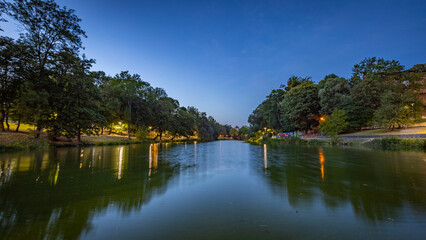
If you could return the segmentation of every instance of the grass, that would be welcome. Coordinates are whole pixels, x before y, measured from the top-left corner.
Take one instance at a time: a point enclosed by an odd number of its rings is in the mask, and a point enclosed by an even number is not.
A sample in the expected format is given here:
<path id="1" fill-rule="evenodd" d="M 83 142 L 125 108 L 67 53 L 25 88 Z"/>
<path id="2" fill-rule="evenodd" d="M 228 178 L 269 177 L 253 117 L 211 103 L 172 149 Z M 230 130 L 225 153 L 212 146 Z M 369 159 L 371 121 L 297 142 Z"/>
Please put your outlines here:
<path id="1" fill-rule="evenodd" d="M 308 140 L 295 137 L 288 137 L 290 138 L 274 139 L 261 139 L 263 138 L 256 139 L 252 138 L 246 141 L 250 142 L 248 143 L 257 144 L 280 145 L 332 145 L 333 143 L 331 140 L 327 139 L 314 139 Z"/>
<path id="2" fill-rule="evenodd" d="M 38 139 L 40 140 L 31 139 L 33 140 L 28 140 L 20 141 L 12 143 L 6 144 L 0 144 L 0 152 L 10 152 L 28 150 L 33 150 L 42 148 L 48 146 L 48 142 L 44 139 Z"/>
<path id="3" fill-rule="evenodd" d="M 378 149 L 395 150 L 414 149 L 426 151 L 426 139 L 403 139 L 395 137 L 384 137 L 386 138 L 375 139 L 371 141 L 364 143 L 364 145 L 369 147 Z"/>
<path id="4" fill-rule="evenodd" d="M 163 142 L 172 142 L 176 143 L 183 142 L 189 142 L 200 141 L 199 139 L 193 138 L 188 139 L 184 138 L 171 140 L 170 138 L 163 138 L 162 141 L 158 140 L 147 139 L 139 140 L 133 137 L 130 141 L 127 136 L 114 134 L 108 135 L 107 134 L 96 136 L 82 136 L 81 143 L 77 142 L 75 139 L 71 140 L 64 137 L 60 137 L 54 141 L 49 141 L 45 133 L 41 134 L 40 139 L 36 140 L 29 132 L 0 131 L 0 152 L 9 152 L 25 150 L 30 150 L 44 147 L 49 145 L 59 147 L 71 147 L 80 145 L 87 146 L 106 146 L 111 145 L 134 144 L 146 143 Z"/>
<path id="5" fill-rule="evenodd" d="M 378 138 L 364 143 L 347 141 L 340 139 L 339 142 L 334 142 L 330 139 L 311 139 L 309 140 L 297 138 L 271 139 L 249 139 L 248 142 L 254 144 L 267 144 L 272 146 L 289 145 L 311 145 L 315 146 L 336 145 L 366 146 L 374 149 L 393 150 L 421 150 L 426 151 L 426 139 L 403 139 L 395 137 L 385 137 L 383 138 Z"/>
<path id="6" fill-rule="evenodd" d="M 22 132 L 28 132 L 29 129 L 34 130 L 35 130 L 36 127 L 33 125 L 21 123 L 20 126 L 19 131 Z M 17 124 L 15 123 L 9 123 L 10 129 L 10 131 L 15 131 L 17 126 Z M 6 127 L 7 127 L 5 123 L 3 123 L 6 129 Z"/>

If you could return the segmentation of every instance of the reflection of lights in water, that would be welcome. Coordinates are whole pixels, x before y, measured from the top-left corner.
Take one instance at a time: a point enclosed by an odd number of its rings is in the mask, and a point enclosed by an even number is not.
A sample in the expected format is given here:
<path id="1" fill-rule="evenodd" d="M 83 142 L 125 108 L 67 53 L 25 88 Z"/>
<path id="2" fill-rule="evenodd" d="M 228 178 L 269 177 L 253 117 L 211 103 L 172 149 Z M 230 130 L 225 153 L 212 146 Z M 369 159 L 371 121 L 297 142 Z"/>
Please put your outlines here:
<path id="1" fill-rule="evenodd" d="M 268 145 L 264 144 L 264 169 L 267 169 L 268 165 L 267 167 L 267 146 Z"/>
<path id="2" fill-rule="evenodd" d="M 185 141 L 185 152 L 187 149 L 187 143 Z"/>
<path id="3" fill-rule="evenodd" d="M 197 146 L 197 141 L 194 141 L 194 164 L 196 164 L 196 158 L 197 156 L 196 152 Z"/>
<path id="4" fill-rule="evenodd" d="M 149 170 L 148 175 L 151 176 L 151 169 L 154 168 L 154 169 L 157 168 L 158 164 L 158 144 L 150 144 L 149 151 Z"/>
<path id="5" fill-rule="evenodd" d="M 83 150 L 81 150 L 80 158 L 81 157 L 83 157 Z"/>
<path id="6" fill-rule="evenodd" d="M 122 169 L 123 153 L 123 151 L 124 147 L 120 147 L 119 154 L 118 172 L 118 179 L 121 179 Z"/>
<path id="7" fill-rule="evenodd" d="M 319 159 L 320 163 L 321 171 L 322 180 L 324 181 L 325 176 L 324 169 L 325 158 L 323 153 L 323 149 L 321 148 L 319 148 Z"/>
<path id="8" fill-rule="evenodd" d="M 51 179 L 50 181 L 52 185 L 56 185 L 58 179 L 59 173 L 59 168 L 60 170 L 59 163 L 57 163 L 54 172 L 52 170 L 50 174 L 50 179 Z"/>

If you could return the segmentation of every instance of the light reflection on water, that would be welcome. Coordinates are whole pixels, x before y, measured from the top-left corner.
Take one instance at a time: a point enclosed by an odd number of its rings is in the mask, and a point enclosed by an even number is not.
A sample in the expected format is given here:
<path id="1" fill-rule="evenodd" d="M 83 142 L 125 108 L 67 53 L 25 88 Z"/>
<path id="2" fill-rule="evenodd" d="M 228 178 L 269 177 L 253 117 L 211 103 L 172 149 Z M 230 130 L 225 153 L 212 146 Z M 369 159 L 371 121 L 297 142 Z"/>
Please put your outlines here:
<path id="1" fill-rule="evenodd" d="M 235 141 L 218 141 L 209 143 L 177 144 L 150 144 L 80 148 L 50 149 L 46 151 L 13 153 L 0 155 L 0 238 L 53 239 L 58 238 L 75 239 L 79 238 L 98 239 L 110 238 L 185 239 L 191 238 L 206 239 L 275 239 L 284 237 L 301 238 L 352 238 L 383 239 L 402 238 L 421 239 L 426 233 L 426 172 L 425 152 L 392 152 L 345 148 L 326 148 L 291 146 L 279 147 L 257 146 Z"/>

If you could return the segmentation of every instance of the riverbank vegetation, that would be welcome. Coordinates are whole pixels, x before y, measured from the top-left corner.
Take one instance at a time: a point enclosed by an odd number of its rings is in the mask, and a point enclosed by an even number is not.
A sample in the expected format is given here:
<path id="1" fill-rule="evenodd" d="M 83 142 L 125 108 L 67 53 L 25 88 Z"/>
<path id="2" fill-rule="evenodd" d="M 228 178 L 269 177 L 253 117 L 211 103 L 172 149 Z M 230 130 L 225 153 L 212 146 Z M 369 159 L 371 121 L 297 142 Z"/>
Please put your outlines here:
<path id="1" fill-rule="evenodd" d="M 266 98 L 252 113 L 247 120 L 250 124 L 245 133 L 246 138 L 257 137 L 267 129 L 275 133 L 280 132 L 291 132 L 295 131 L 301 134 L 314 134 L 321 133 L 335 138 L 341 133 L 355 132 L 365 128 L 387 128 L 391 130 L 419 122 L 424 111 L 424 105 L 420 96 L 421 90 L 425 88 L 426 70 L 426 64 L 418 64 L 407 70 L 397 60 L 386 60 L 379 58 L 366 58 L 352 68 L 352 76 L 349 80 L 331 73 L 316 84 L 310 77 L 301 77 L 293 76 L 289 78 L 286 84 L 282 84 L 279 89 L 274 89 Z"/>
<path id="2" fill-rule="evenodd" d="M 426 151 L 426 139 L 403 139 L 395 137 L 388 137 L 372 139 L 362 139 L 362 141 L 355 141 L 347 139 L 341 139 L 336 142 L 333 138 L 327 139 L 305 139 L 293 137 L 281 139 L 261 138 L 256 139 L 252 137 L 246 141 L 253 144 L 265 144 L 273 146 L 290 145 L 300 145 L 323 146 L 362 146 L 371 148 L 375 149 L 388 150 L 421 150 Z"/>
<path id="3" fill-rule="evenodd" d="M 18 132 L 26 123 L 35 127 L 31 131 L 37 139 L 45 132 L 51 141 L 64 137 L 71 139 L 76 138 L 78 142 L 82 142 L 82 136 L 103 134 L 104 130 L 110 132 L 126 132 L 130 141 L 132 135 L 143 141 L 149 131 L 157 133 L 153 140 L 161 140 L 166 131 L 172 140 L 177 137 L 197 137 L 203 140 L 214 140 L 226 131 L 225 126 L 221 125 L 212 117 L 194 107 L 182 107 L 177 100 L 169 97 L 164 89 L 152 86 L 138 75 L 124 70 L 112 77 L 101 71 L 90 71 L 91 67 L 95 64 L 95 60 L 88 58 L 82 53 L 82 39 L 86 37 L 86 32 L 80 27 L 80 20 L 72 9 L 59 6 L 54 0 L 15 0 L 8 2 L 1 2 L 0 12 L 20 25 L 20 36 L 17 40 L 0 35 L 0 97 L 1 127 L 2 131 L 14 130 Z M 10 122 L 16 123 L 13 130 Z"/>

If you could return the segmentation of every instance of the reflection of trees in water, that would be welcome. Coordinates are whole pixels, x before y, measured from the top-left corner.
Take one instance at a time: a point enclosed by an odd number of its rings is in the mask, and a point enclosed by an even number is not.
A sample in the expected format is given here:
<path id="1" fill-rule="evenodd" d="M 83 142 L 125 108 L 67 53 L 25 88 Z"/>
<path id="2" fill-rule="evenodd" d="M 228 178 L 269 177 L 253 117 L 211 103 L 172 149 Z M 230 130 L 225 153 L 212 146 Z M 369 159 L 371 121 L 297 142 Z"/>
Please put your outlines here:
<path id="1" fill-rule="evenodd" d="M 118 209 L 123 215 L 127 215 L 134 211 L 140 211 L 143 205 L 150 201 L 154 197 L 165 192 L 173 174 L 179 171 L 179 165 L 166 162 L 158 162 L 158 150 L 153 153 L 156 163 L 148 159 L 148 147 L 141 145 L 140 146 L 108 147 L 85 148 L 81 149 L 74 148 L 53 150 L 42 152 L 8 154 L 1 159 L 0 196 L 0 237 L 30 239 L 58 238 L 75 239 L 89 231 L 93 227 L 89 224 L 94 215 L 106 212 L 109 207 Z"/>
<path id="2" fill-rule="evenodd" d="M 268 149 L 268 172 L 264 173 L 265 157 L 262 158 L 260 149 L 253 151 L 252 155 L 258 157 L 254 167 L 265 176 L 274 193 L 280 195 L 286 195 L 290 204 L 294 207 L 312 206 L 320 197 L 327 207 L 331 209 L 343 206 L 347 203 L 351 203 L 354 213 L 359 216 L 372 221 L 397 219 L 401 212 L 408 207 L 412 207 L 426 214 L 426 165 L 424 161 L 425 153 L 415 152 L 391 152 L 350 149 L 305 147 L 288 146 Z"/>

